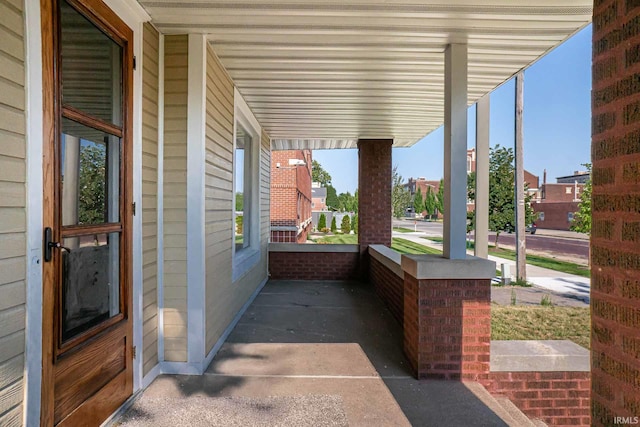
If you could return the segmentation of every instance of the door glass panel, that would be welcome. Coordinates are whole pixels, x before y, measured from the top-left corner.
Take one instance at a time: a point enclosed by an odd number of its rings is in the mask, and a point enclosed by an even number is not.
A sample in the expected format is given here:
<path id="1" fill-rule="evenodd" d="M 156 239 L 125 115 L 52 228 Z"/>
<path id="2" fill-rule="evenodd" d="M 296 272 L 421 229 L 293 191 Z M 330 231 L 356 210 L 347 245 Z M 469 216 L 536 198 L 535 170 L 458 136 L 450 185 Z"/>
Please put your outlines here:
<path id="1" fill-rule="evenodd" d="M 85 126 L 67 119 L 62 119 L 62 125 L 60 167 L 62 192 L 61 197 L 62 225 L 66 226 L 79 224 L 83 225 L 119 222 L 120 163 L 121 153 L 121 143 L 120 138 Z"/>
<path id="2" fill-rule="evenodd" d="M 119 126 L 122 122 L 122 47 L 117 44 L 97 27 L 64 1 L 60 1 L 61 22 L 62 90 L 62 99 L 63 103 L 76 108 L 95 117 Z"/>
<path id="3" fill-rule="evenodd" d="M 65 238 L 62 243 L 69 251 L 63 250 L 62 260 L 62 340 L 65 341 L 120 313 L 119 253 L 120 233 L 116 233 L 90 235 L 77 237 Z"/>

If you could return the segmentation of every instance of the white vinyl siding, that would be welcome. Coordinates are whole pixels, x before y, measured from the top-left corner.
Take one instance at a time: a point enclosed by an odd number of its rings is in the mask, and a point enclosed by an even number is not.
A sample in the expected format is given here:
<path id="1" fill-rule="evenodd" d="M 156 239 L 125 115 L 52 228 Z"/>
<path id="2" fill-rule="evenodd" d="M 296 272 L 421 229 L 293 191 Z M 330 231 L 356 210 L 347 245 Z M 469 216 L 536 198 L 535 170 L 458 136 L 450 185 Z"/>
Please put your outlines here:
<path id="1" fill-rule="evenodd" d="M 20 426 L 23 418 L 22 412 L 24 388 L 23 379 L 25 339 L 26 259 L 26 185 L 25 90 L 23 2 L 19 0 L 10 1 L 0 0 L 0 195 L 0 270 L 0 426 Z"/>
<path id="2" fill-rule="evenodd" d="M 263 280 L 267 277 L 267 247 L 269 235 L 270 143 L 268 136 L 263 132 L 261 140 L 260 159 L 260 261 L 244 276 L 232 284 L 233 193 L 232 185 L 233 170 L 234 85 L 210 46 L 207 50 L 206 139 L 205 190 L 206 275 L 206 353 L 210 351 L 234 317 Z"/>
<path id="3" fill-rule="evenodd" d="M 159 73 L 159 33 L 147 22 L 144 26 L 143 41 L 143 93 L 142 162 L 142 216 L 143 226 L 142 230 L 143 262 L 143 375 L 147 374 L 158 362 L 158 309 L 157 292 L 158 276 L 157 253 L 158 225 L 157 221 L 158 209 L 158 103 Z"/>
<path id="4" fill-rule="evenodd" d="M 187 97 L 188 75 L 188 37 L 184 35 L 165 37 L 165 52 L 164 65 L 165 85 L 164 98 L 165 102 L 164 117 L 164 183 L 163 188 L 164 214 L 164 283 L 164 355 L 166 361 L 187 362 L 187 356 L 187 239 Z"/>

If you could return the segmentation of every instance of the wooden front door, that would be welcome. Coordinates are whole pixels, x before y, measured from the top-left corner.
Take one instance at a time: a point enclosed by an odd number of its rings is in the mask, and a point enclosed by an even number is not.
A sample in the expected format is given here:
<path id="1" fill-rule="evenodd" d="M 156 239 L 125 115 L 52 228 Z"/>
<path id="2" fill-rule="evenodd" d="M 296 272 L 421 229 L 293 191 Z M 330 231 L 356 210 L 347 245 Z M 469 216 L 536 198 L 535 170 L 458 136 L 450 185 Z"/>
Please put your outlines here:
<path id="1" fill-rule="evenodd" d="M 44 145 L 43 322 L 42 425 L 94 426 L 100 424 L 132 394 L 132 340 L 131 219 L 132 215 L 131 140 L 131 123 L 133 51 L 133 33 L 101 0 L 42 0 L 43 44 Z"/>

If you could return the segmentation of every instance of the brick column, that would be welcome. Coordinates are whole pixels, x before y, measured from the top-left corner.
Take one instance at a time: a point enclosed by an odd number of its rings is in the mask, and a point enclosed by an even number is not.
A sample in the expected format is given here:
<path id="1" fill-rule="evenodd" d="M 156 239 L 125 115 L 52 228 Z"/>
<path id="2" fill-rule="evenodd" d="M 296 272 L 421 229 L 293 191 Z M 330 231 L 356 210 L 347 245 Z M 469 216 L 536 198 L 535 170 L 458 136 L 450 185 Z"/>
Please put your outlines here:
<path id="1" fill-rule="evenodd" d="M 490 325 L 491 319 L 490 278 L 495 272 L 495 262 L 469 256 L 468 260 L 450 260 L 431 255 L 413 256 L 402 255 L 402 267 L 404 271 L 404 351 L 415 374 L 418 379 L 464 380 L 484 380 L 488 378 L 490 357 Z"/>
<path id="2" fill-rule="evenodd" d="M 359 198 L 358 213 L 359 227 L 358 231 L 358 242 L 360 246 L 361 260 L 361 270 L 363 279 L 367 278 L 369 268 L 366 254 L 369 244 L 380 244 L 390 247 L 391 243 L 392 216 L 391 197 L 392 163 L 392 139 L 385 140 L 359 140 L 358 144 L 359 154 L 359 187 L 358 192 Z"/>
<path id="3" fill-rule="evenodd" d="M 592 226 L 591 245 L 592 381 L 592 424 L 597 426 L 614 425 L 617 417 L 640 417 L 640 142 L 640 2 L 627 0 L 603 0 L 594 2 L 593 31 L 592 150 Z"/>

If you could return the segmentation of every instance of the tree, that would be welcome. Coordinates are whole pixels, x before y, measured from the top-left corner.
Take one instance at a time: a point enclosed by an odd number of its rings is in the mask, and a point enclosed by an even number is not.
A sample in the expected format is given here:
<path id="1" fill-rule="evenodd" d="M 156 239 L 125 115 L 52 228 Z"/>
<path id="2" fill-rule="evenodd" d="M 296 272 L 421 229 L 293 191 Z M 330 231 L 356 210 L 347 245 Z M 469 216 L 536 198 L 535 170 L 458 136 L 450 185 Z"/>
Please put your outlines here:
<path id="1" fill-rule="evenodd" d="M 495 243 L 496 249 L 498 246 L 498 240 L 501 232 L 514 229 L 516 220 L 515 211 L 515 179 L 514 156 L 513 149 L 498 146 L 492 147 L 490 153 L 489 176 L 489 230 L 496 232 Z M 531 194 L 525 197 L 525 220 L 527 224 L 533 222 L 534 218 L 534 214 L 530 204 L 531 198 Z M 470 200 L 475 200 L 475 175 L 468 179 L 468 186 L 474 189 L 468 188 L 468 196 Z M 472 223 L 475 218 L 471 217 Z"/>
<path id="2" fill-rule="evenodd" d="M 434 215 L 436 210 L 436 197 L 431 186 L 428 186 L 424 204 L 424 209 L 426 212 L 428 217 L 430 217 Z"/>
<path id="3" fill-rule="evenodd" d="M 422 189 L 418 188 L 414 196 L 413 207 L 414 205 L 414 212 L 417 214 L 421 214 L 423 210 L 423 205 L 424 203 L 421 190 Z"/>
<path id="4" fill-rule="evenodd" d="M 439 186 L 438 191 L 436 197 L 436 206 L 437 214 L 444 214 L 444 181 L 442 178 L 439 183 Z"/>
<path id="5" fill-rule="evenodd" d="M 351 228 L 351 221 L 349 216 L 348 215 L 344 215 L 342 219 L 341 226 L 341 230 L 343 234 L 350 234 Z"/>
<path id="6" fill-rule="evenodd" d="M 591 230 L 591 204 L 592 184 L 592 180 L 590 176 L 584 187 L 580 196 L 580 201 L 578 207 L 578 211 L 574 213 L 573 220 L 571 224 L 570 229 L 574 231 L 583 233 L 590 234 Z M 591 175 L 592 167 L 591 163 L 583 164 Z"/>
<path id="7" fill-rule="evenodd" d="M 334 233 L 337 231 L 336 217 L 334 216 L 333 216 L 331 224 L 331 232 Z"/>
<path id="8" fill-rule="evenodd" d="M 105 222 L 107 209 L 105 197 L 106 191 L 106 147 L 102 145 L 88 145 L 81 148 L 79 162 L 78 193 L 78 224 L 93 224 Z"/>
<path id="9" fill-rule="evenodd" d="M 322 231 L 327 228 L 326 225 L 326 217 L 324 213 L 321 213 L 319 217 L 318 224 L 317 229 L 318 227 L 318 231 Z"/>
<path id="10" fill-rule="evenodd" d="M 353 230 L 354 234 L 358 234 L 358 215 L 356 212 L 351 218 L 351 229 Z"/>
<path id="11" fill-rule="evenodd" d="M 392 178 L 392 208 L 394 217 L 399 218 L 404 216 L 407 207 L 409 207 L 411 203 L 411 196 L 409 192 L 403 184 L 403 177 L 397 172 L 398 167 L 397 165 L 393 167 Z"/>
<path id="12" fill-rule="evenodd" d="M 331 184 L 327 184 L 326 189 L 327 189 L 327 193 L 326 204 L 328 208 L 336 211 L 339 210 L 339 200 L 335 189 Z"/>
<path id="13" fill-rule="evenodd" d="M 236 193 L 235 204 L 235 208 L 236 212 L 244 211 L 243 210 L 243 194 L 242 192 L 238 192 Z"/>
<path id="14" fill-rule="evenodd" d="M 357 197 L 352 195 L 349 191 L 345 193 L 341 193 L 338 195 L 339 205 L 339 210 L 343 212 L 357 212 Z M 357 196 L 357 191 L 356 194 Z"/>
<path id="15" fill-rule="evenodd" d="M 332 178 L 330 174 L 325 170 L 324 170 L 319 162 L 313 159 L 312 164 L 312 178 L 313 182 L 319 182 L 324 188 L 331 184 Z"/>

